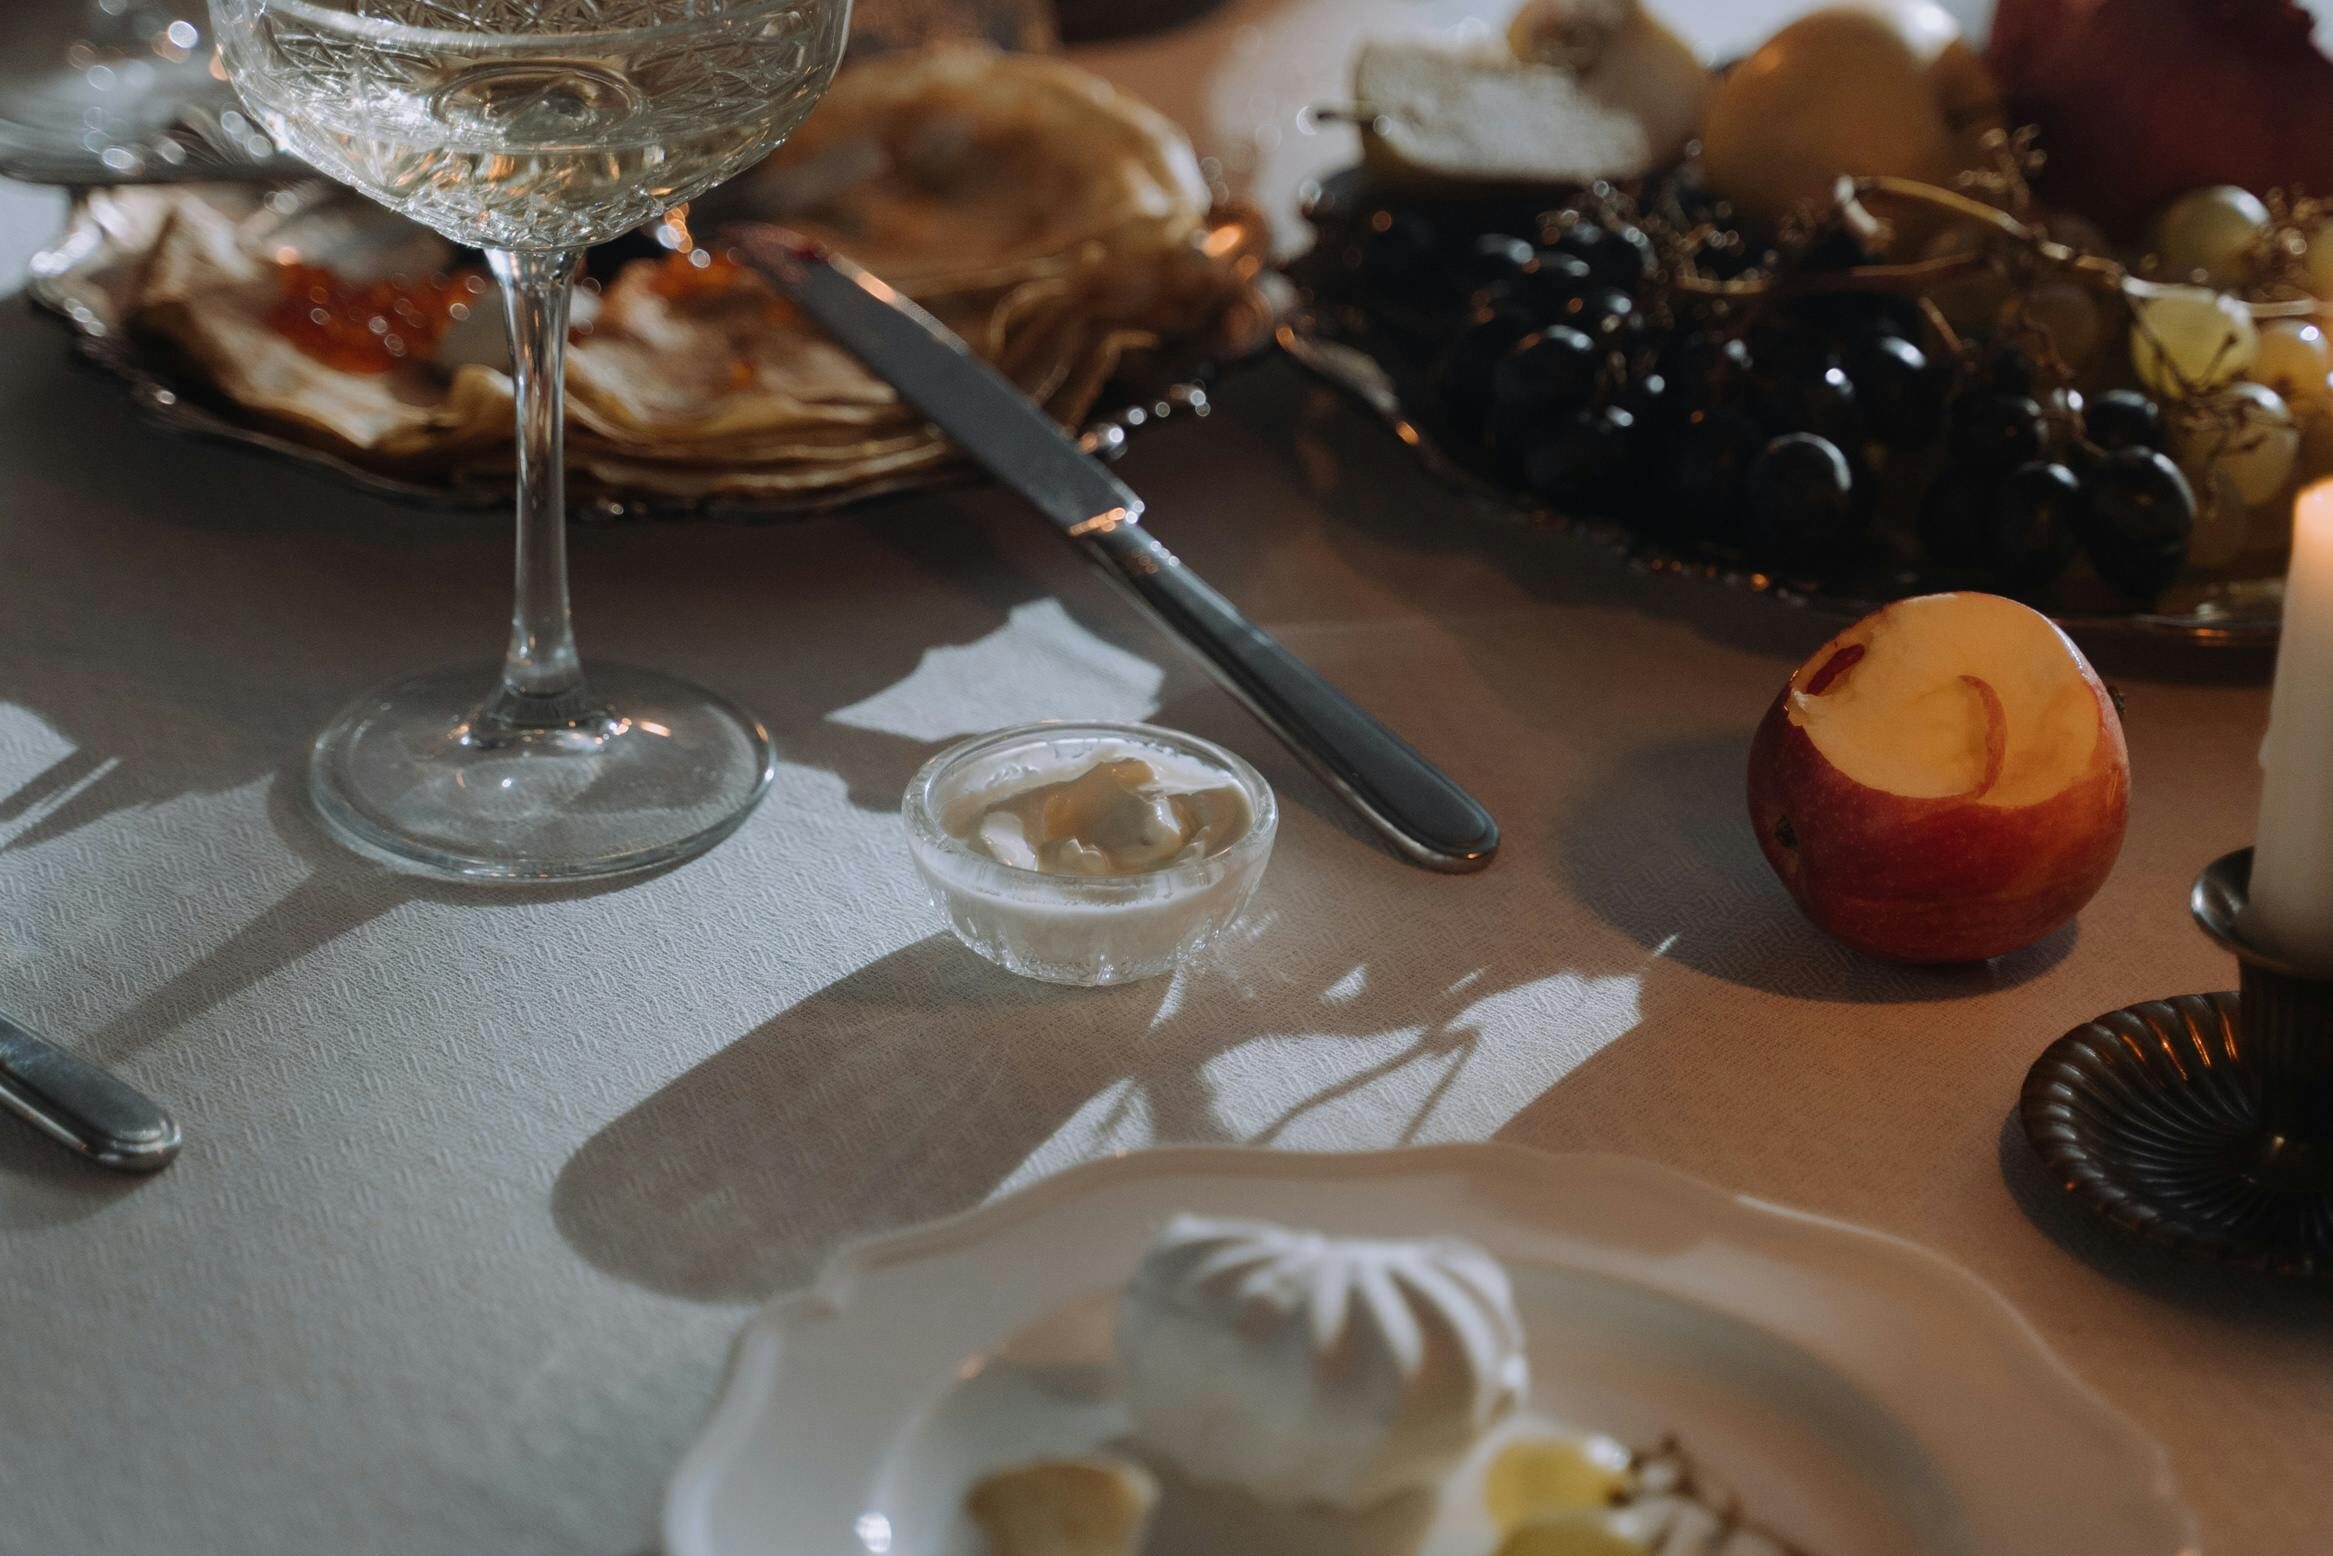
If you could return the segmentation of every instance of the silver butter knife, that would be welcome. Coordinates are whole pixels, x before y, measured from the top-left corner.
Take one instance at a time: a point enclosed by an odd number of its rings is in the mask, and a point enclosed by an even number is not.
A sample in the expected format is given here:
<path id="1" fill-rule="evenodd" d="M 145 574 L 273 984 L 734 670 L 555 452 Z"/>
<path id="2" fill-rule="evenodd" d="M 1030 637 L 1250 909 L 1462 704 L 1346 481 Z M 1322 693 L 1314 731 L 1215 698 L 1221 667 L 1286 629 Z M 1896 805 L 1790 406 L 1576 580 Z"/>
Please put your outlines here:
<path id="1" fill-rule="evenodd" d="M 169 1164 L 180 1148 L 180 1128 L 165 1109 L 106 1069 L 68 1053 L 0 1013 L 0 1107 L 17 1114 L 45 1134 L 98 1165 L 121 1171 L 151 1173 Z"/>
<path id="2" fill-rule="evenodd" d="M 1165 630 L 1198 655 L 1225 686 L 1406 858 L 1430 869 L 1463 873 L 1487 866 L 1499 845 L 1499 830 L 1487 810 L 1455 782 L 1260 628 L 1186 566 L 1141 524 L 1142 500 L 1081 449 L 1034 403 L 937 320 L 871 273 L 784 228 L 752 224 L 725 230 L 723 240 L 988 471 L 1043 512 Z"/>

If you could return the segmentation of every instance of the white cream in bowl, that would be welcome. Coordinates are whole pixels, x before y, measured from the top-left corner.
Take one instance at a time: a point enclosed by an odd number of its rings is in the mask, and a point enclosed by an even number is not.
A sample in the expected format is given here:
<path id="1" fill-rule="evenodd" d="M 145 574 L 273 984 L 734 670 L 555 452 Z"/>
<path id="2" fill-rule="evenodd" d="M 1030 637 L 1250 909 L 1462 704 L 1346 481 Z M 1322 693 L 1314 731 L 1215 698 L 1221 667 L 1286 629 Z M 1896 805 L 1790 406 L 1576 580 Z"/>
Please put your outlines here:
<path id="1" fill-rule="evenodd" d="M 1045 723 L 1013 728 L 968 740 L 936 756 L 911 781 L 902 805 L 916 866 L 953 931 L 969 948 L 1010 971 L 1053 982 L 1096 986 L 1155 976 L 1205 947 L 1242 912 L 1258 884 L 1276 832 L 1277 808 L 1271 789 L 1249 764 L 1216 744 L 1146 725 Z"/>

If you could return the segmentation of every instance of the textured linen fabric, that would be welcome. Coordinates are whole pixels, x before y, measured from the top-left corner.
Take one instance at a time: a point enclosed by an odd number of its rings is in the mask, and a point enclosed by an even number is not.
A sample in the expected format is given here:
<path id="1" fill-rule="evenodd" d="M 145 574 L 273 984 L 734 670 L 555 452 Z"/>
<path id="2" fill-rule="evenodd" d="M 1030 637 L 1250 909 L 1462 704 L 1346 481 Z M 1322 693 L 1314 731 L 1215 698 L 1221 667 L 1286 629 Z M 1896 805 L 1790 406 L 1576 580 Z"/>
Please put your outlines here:
<path id="1" fill-rule="evenodd" d="M 2216 1552 L 2295 1553 L 2333 1520 L 2318 1464 L 2333 1426 L 2333 1364 L 2321 1292 L 2166 1263 L 2090 1227 L 2044 1183 L 2006 1121 L 2023 1067 L 2066 1025 L 2133 998 L 2228 984 L 2231 969 L 2185 921 L 2184 886 L 2200 863 L 2249 835 L 2258 689 L 2126 676 L 2137 790 L 2125 859 L 2077 930 L 1987 969 L 1924 973 L 1860 961 L 1809 930 L 1765 871 L 1743 819 L 1740 765 L 1754 719 L 1823 625 L 1765 602 L 1629 572 L 1574 544 L 1488 525 L 1407 469 L 1399 448 L 1278 366 L 1228 384 L 1218 416 L 1144 438 L 1126 471 L 1189 560 L 1483 795 L 1508 831 L 1504 856 L 1481 877 L 1440 878 L 1397 863 L 1011 501 L 983 492 L 797 525 L 585 529 L 574 539 L 585 650 L 696 674 L 764 712 L 785 754 L 774 792 L 738 835 L 701 861 L 617 888 L 495 891 L 410 883 L 345 856 L 317 832 L 299 792 L 304 742 L 347 694 L 386 674 L 497 646 L 507 544 L 495 523 L 384 507 L 277 464 L 156 435 L 106 382 L 62 368 L 47 324 L 0 314 L 0 567 L 16 585 L 0 623 L 0 995 L 8 1009 L 166 1097 L 188 1130 L 184 1158 L 150 1182 L 92 1174 L 16 1127 L 0 1128 L 0 1550 L 633 1552 L 648 1541 L 659 1482 L 699 1417 L 744 1304 L 803 1277 L 839 1239 L 954 1210 L 1094 1153 L 1169 1139 L 1348 1148 L 1479 1137 L 1643 1153 L 1754 1193 L 1871 1223 L 1936 1246 L 1999 1285 L 2100 1389 L 2169 1443 Z M 1279 849 L 1246 930 L 1215 962 L 1168 982 L 1080 993 L 1010 979 L 941 934 L 905 860 L 895 799 L 918 761 L 956 734 L 1046 714 L 1155 718 L 1230 743 L 1261 765 L 1286 806 Z"/>
<path id="2" fill-rule="evenodd" d="M 703 860 L 609 888 L 497 891 L 414 883 L 347 857 L 318 832 L 301 794 L 305 743 L 344 699 L 387 675 L 498 651 L 508 595 L 503 523 L 386 506 L 298 469 L 157 433 L 109 381 L 68 365 L 57 328 L 12 306 L 0 322 L 0 1007 L 136 1079 L 176 1109 L 189 1139 L 180 1163 L 147 1182 L 97 1175 L 0 1119 L 0 1553 L 637 1553 L 650 1546 L 660 1483 L 708 1404 L 729 1337 L 754 1301 L 805 1276 L 839 1240 L 962 1208 L 1096 1153 L 1172 1140 L 1351 1148 L 1478 1138 L 1642 1153 L 1750 1193 L 1875 1225 L 1935 1247 L 1998 1286 L 2087 1379 L 2167 1445 L 2214 1556 L 2295 1556 L 2333 1529 L 2333 1315 L 2321 1290 L 2167 1262 L 2094 1226 L 2042 1179 L 2009 1118 L 2024 1068 L 2066 1026 L 2131 1000 L 2233 982 L 2183 908 L 2194 871 L 2251 836 L 2262 661 L 2101 653 L 2127 694 L 2136 792 L 2123 862 L 2076 929 L 1988 968 L 1926 973 L 1858 960 L 1806 927 L 1760 861 L 1743 815 L 1742 762 L 1754 721 L 1828 624 L 1717 588 L 1640 576 L 1582 546 L 1490 522 L 1418 475 L 1397 445 L 1280 364 L 1225 383 L 1216 417 L 1146 431 L 1124 464 L 1165 537 L 1255 616 L 1480 793 L 1507 829 L 1504 856 L 1481 877 L 1439 878 L 1399 863 L 1011 499 L 979 490 L 806 523 L 581 529 L 573 544 L 585 658 L 636 659 L 704 679 L 764 714 L 783 753 L 775 790 L 743 830 Z M 1170 981 L 1081 993 L 1012 980 L 948 940 L 908 868 L 895 805 L 917 763 L 958 734 L 1045 715 L 1151 718 L 1227 742 L 1260 765 L 1284 803 L 1281 841 L 1251 918 L 1217 959 Z M 0 202 L 0 248 L 20 256 L 53 216 L 47 195 Z M 1273 14 L 1257 0 L 1227 13 L 1228 45 Z"/>

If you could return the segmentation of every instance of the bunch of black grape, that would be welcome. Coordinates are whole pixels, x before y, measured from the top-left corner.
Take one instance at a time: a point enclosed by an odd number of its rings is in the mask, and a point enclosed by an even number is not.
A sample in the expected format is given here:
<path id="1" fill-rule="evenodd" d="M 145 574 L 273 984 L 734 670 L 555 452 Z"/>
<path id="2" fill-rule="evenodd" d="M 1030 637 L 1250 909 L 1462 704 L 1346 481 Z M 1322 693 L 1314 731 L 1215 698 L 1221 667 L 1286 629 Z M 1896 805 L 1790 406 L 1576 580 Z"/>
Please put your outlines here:
<path id="1" fill-rule="evenodd" d="M 1871 258 L 1835 232 L 1790 256 L 1751 254 L 1720 228 L 1694 260 L 1701 276 L 1779 264 L 1802 284 L 1750 307 L 1677 288 L 1652 238 L 1622 214 L 1568 210 L 1514 222 L 1524 232 L 1455 230 L 1396 208 L 1372 213 L 1348 255 L 1378 318 L 1394 318 L 1427 350 L 1433 418 L 1453 449 L 1564 514 L 1618 519 L 1671 545 L 1811 582 L 1858 580 L 1910 557 L 1922 578 L 2042 598 L 2082 551 L 2115 589 L 2140 602 L 2157 595 L 2183 564 L 2195 499 L 2165 455 L 2158 409 L 2133 391 L 2107 393 L 2085 408 L 2079 393 L 2041 383 L 2032 362 L 2010 344 L 1946 351 L 1910 297 L 1804 283 Z"/>
<path id="2" fill-rule="evenodd" d="M 1777 312 L 1754 324 L 1683 306 L 1674 291 L 1657 297 L 1657 311 L 1639 305 L 1657 279 L 1653 244 L 1633 226 L 1568 216 L 1543 247 L 1499 234 L 1478 239 L 1461 276 L 1468 310 L 1434 371 L 1444 424 L 1461 442 L 1476 441 L 1494 469 L 1562 512 L 1619 518 L 1673 542 L 1804 575 L 1843 576 L 1867 567 L 1886 452 L 1920 447 L 1937 437 L 1950 381 L 1910 339 L 1918 314 L 1887 297 Z"/>
<path id="3" fill-rule="evenodd" d="M 2162 450 L 2164 423 L 2160 407 L 2137 391 L 2118 388 L 2085 400 L 2071 388 L 2037 393 L 2030 365 L 2020 352 L 2005 348 L 1952 400 L 1946 446 L 1949 462 L 1918 505 L 1917 533 L 1928 569 L 1947 581 L 1969 580 L 2027 599 L 2043 599 L 2080 552 L 2117 592 L 2139 603 L 2153 601 L 2184 566 L 2197 514 L 2195 495 L 2176 464 Z"/>

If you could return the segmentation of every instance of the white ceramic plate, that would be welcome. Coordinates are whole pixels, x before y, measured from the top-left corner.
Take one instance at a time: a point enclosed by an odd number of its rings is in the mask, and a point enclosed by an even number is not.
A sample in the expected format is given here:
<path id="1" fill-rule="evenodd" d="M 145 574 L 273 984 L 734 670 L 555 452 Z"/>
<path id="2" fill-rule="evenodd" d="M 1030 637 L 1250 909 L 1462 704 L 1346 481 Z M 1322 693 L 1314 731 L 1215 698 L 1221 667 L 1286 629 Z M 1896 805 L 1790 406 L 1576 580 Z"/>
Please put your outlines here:
<path id="1" fill-rule="evenodd" d="M 1344 1233 L 1463 1235 L 1506 1262 L 1530 1338 L 1534 1413 L 1646 1444 L 1672 1431 L 1765 1522 L 1821 1556 L 2008 1556 L 2193 1556 L 2194 1522 L 2174 1495 L 2165 1454 L 2070 1372 L 2001 1298 L 1958 1267 L 1901 1240 L 1742 1197 L 1636 1159 L 1471 1144 L 1354 1156 L 1193 1148 L 1137 1153 L 1078 1167 L 962 1217 L 845 1250 L 808 1290 L 775 1300 L 742 1331 L 712 1417 L 675 1472 L 663 1519 L 669 1556 L 972 1556 L 978 1548 L 959 1513 L 963 1491 L 985 1471 L 1034 1456 L 1085 1451 L 1120 1437 L 1125 1420 L 1108 1387 L 1108 1303 L 1155 1228 L 1175 1211 L 1252 1215 Z M 1420 1548 L 1425 1556 L 1486 1556 L 1494 1546 L 1460 1474 Z M 1368 1530 L 1311 1531 L 1325 1547 L 1376 1546 Z M 1280 1530 L 1274 1556 L 1315 1541 Z"/>

